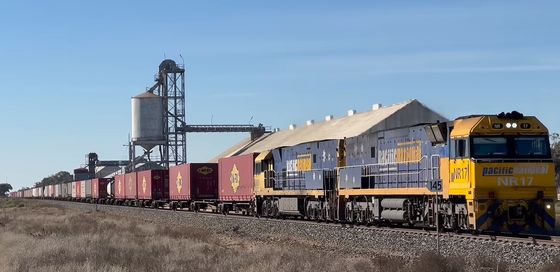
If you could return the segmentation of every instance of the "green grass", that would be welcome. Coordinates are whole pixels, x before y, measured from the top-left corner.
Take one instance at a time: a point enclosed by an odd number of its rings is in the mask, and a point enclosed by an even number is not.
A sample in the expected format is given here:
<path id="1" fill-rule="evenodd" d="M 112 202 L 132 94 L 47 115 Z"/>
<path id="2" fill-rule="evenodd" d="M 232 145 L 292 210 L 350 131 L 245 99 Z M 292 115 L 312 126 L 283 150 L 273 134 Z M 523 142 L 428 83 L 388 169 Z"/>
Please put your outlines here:
<path id="1" fill-rule="evenodd" d="M 2 198 L 0 198 L 0 208 L 21 208 L 25 206 L 25 205 L 21 199 Z"/>

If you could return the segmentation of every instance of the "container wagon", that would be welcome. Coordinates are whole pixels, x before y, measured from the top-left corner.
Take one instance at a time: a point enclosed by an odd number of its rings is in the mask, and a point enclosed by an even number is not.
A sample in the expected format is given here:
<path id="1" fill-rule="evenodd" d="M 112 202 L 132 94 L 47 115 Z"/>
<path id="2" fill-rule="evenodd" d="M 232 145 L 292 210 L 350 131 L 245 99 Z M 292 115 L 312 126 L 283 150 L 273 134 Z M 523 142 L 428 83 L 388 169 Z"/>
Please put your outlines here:
<path id="1" fill-rule="evenodd" d="M 168 201 L 169 197 L 169 172 L 166 170 L 147 170 L 145 171 L 136 172 L 137 181 L 136 186 L 138 193 L 137 192 L 138 205 L 141 207 L 145 207 L 158 208 L 163 206 Z"/>
<path id="2" fill-rule="evenodd" d="M 107 187 L 111 180 L 106 178 L 98 178 L 91 180 L 91 188 L 92 194 L 91 192 L 92 203 L 96 203 L 101 204 L 106 202 L 108 198 L 108 192 Z"/>
<path id="3" fill-rule="evenodd" d="M 130 206 L 137 206 L 138 202 L 137 180 L 137 173 L 135 172 L 131 172 L 133 173 L 129 173 L 125 174 L 125 200 L 124 204 Z"/>
<path id="4" fill-rule="evenodd" d="M 218 165 L 219 164 L 218 202 L 217 212 L 224 213 L 233 212 L 243 214 L 254 214 L 256 210 L 254 187 L 254 160 L 257 155 L 256 153 L 249 154 L 219 159 Z"/>
<path id="5" fill-rule="evenodd" d="M 114 181 L 114 198 L 111 204 L 118 205 L 123 204 L 126 199 L 126 194 L 125 189 L 126 191 L 126 177 L 125 173 L 120 175 L 116 175 Z"/>
<path id="6" fill-rule="evenodd" d="M 170 199 L 170 204 L 172 209 L 183 208 L 188 208 L 197 211 L 200 209 L 217 208 L 218 192 L 218 163 L 192 163 L 175 166 L 169 169 L 169 175 L 170 181 L 169 185 Z"/>

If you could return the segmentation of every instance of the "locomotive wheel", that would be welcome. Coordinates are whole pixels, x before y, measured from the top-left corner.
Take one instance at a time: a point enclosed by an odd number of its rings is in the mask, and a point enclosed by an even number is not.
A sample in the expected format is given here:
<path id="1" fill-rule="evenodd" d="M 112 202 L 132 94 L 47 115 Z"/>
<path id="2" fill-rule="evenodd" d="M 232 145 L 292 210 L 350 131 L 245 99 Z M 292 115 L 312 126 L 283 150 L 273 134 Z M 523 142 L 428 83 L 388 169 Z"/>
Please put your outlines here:
<path id="1" fill-rule="evenodd" d="M 353 210 L 351 208 L 347 207 L 346 210 L 346 219 L 347 223 L 352 224 L 354 223 L 354 217 Z"/>
<path id="2" fill-rule="evenodd" d="M 307 211 L 307 217 L 306 215 L 307 220 L 313 220 L 314 218 L 313 212 L 313 208 L 310 206 L 308 206 Z"/>
<path id="3" fill-rule="evenodd" d="M 274 205 L 272 209 L 272 217 L 274 218 L 278 218 L 279 216 L 279 211 L 277 205 Z"/>

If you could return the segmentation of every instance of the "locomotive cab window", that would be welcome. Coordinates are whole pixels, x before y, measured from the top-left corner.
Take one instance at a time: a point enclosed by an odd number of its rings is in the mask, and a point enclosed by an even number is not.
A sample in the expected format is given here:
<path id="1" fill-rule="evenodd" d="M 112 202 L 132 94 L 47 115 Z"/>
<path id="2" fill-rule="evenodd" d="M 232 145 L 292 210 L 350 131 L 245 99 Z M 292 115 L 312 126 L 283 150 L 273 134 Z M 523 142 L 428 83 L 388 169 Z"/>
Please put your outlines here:
<path id="1" fill-rule="evenodd" d="M 504 137 L 474 137 L 473 140 L 473 157 L 505 157 L 508 153 L 508 148 L 507 139 Z"/>
<path id="2" fill-rule="evenodd" d="M 514 142 L 515 154 L 519 156 L 536 156 L 534 157 L 549 156 L 550 154 L 550 150 L 548 141 L 546 137 L 514 137 Z"/>
<path id="3" fill-rule="evenodd" d="M 469 147 L 468 149 L 469 141 L 466 140 L 468 139 L 453 139 L 451 142 L 451 158 L 464 158 L 469 157 Z"/>
<path id="4" fill-rule="evenodd" d="M 516 158 L 520 157 L 525 158 L 550 158 L 551 154 L 548 138 L 544 136 L 520 136 L 498 137 L 494 136 L 492 137 L 474 137 L 472 140 L 472 149 L 473 157 L 478 158 Z"/>

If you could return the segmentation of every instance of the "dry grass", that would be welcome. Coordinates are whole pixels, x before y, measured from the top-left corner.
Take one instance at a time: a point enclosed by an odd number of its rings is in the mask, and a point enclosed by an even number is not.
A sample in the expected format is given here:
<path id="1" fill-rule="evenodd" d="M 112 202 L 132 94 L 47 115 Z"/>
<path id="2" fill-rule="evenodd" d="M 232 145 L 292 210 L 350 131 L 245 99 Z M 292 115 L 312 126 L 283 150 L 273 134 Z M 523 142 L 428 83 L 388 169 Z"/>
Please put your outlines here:
<path id="1" fill-rule="evenodd" d="M 426 253 L 413 263 L 400 258 L 390 257 L 365 258 L 343 255 L 338 252 L 329 252 L 296 243 L 259 244 L 251 242 L 250 236 L 245 239 L 217 235 L 206 230 L 180 226 L 157 225 L 151 222 L 117 217 L 99 212 L 88 212 L 67 210 L 56 207 L 41 206 L 33 201 L 21 206 L 17 205 L 3 209 L 0 218 L 0 271 L 51 271 L 55 272 L 76 271 L 253 271 L 413 271 L 465 271 L 465 262 L 460 258 L 446 258 Z"/>
<path id="2" fill-rule="evenodd" d="M 101 213 L 92 212 L 84 214 L 77 211 L 26 203 L 25 207 L 4 209 L 0 219 L 0 271 L 7 271 L 163 271 L 306 271 L 318 269 L 324 271 L 359 271 L 372 266 L 368 260 L 344 258 L 339 260 L 329 259 L 321 254 L 301 249 L 279 249 L 266 246 L 256 246 L 237 241 L 220 239 L 205 230 L 174 226 L 163 226 L 137 220 L 119 218 Z"/>

